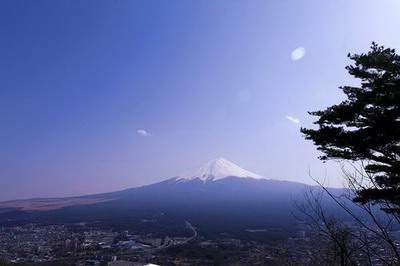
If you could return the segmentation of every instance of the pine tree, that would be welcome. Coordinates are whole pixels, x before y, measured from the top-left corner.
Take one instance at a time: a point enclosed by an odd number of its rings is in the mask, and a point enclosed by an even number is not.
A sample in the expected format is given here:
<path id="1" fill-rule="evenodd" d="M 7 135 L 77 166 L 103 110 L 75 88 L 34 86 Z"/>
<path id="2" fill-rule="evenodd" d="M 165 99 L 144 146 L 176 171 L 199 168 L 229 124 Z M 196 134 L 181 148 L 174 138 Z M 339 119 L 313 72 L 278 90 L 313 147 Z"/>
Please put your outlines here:
<path id="1" fill-rule="evenodd" d="M 372 178 L 370 185 L 357 191 L 357 195 L 354 200 L 364 204 L 368 202 L 379 203 L 389 203 L 393 207 L 385 210 L 400 212 L 400 56 L 396 54 L 394 49 L 385 48 L 372 42 L 371 50 L 365 54 L 347 55 L 354 62 L 346 68 L 350 74 L 361 81 L 360 87 L 344 86 L 339 88 L 345 93 L 347 99 L 336 105 L 331 106 L 324 110 L 311 112 L 308 113 L 319 118 L 315 123 L 319 129 L 300 128 L 306 139 L 311 140 L 323 154 L 320 158 L 321 160 L 340 159 L 351 161 L 363 161 L 365 165 L 364 169 Z"/>

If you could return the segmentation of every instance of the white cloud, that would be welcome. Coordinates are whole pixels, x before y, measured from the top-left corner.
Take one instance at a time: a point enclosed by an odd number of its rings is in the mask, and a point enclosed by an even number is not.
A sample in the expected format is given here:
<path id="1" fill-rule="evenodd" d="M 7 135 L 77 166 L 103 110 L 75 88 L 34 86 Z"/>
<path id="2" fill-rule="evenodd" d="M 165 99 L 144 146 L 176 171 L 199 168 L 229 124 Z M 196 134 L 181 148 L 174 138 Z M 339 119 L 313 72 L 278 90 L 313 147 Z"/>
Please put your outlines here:
<path id="1" fill-rule="evenodd" d="M 139 129 L 135 132 L 138 132 L 136 133 L 144 137 L 148 137 L 152 135 L 146 130 L 144 129 Z"/>
<path id="2" fill-rule="evenodd" d="M 297 118 L 293 117 L 289 115 L 286 115 L 286 119 L 287 119 L 293 123 L 298 124 L 300 123 L 300 120 Z"/>
<path id="3" fill-rule="evenodd" d="M 295 49 L 294 49 L 291 54 L 291 58 L 293 61 L 297 61 L 301 59 L 305 56 L 306 51 L 304 47 L 299 47 Z"/>

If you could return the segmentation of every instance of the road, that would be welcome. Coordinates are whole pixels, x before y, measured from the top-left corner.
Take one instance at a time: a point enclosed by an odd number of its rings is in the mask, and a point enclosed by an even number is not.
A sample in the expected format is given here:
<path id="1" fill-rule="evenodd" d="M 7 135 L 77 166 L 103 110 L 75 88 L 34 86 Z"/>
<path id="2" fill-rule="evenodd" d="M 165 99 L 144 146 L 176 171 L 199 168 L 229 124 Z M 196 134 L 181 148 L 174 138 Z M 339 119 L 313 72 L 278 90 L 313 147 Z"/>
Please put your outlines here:
<path id="1" fill-rule="evenodd" d="M 186 241 L 185 239 L 185 244 L 196 238 L 197 238 L 198 234 L 197 230 L 196 229 L 189 221 L 185 221 L 186 227 L 192 230 L 193 234 L 193 236 L 189 238 Z"/>

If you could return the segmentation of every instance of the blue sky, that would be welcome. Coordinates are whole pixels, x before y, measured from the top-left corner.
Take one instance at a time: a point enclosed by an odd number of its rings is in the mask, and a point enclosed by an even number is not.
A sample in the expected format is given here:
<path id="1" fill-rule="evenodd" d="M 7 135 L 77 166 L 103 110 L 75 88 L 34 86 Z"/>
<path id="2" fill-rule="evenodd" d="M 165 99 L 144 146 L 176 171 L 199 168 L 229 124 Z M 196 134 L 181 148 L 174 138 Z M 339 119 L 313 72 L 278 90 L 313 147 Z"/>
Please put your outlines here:
<path id="1" fill-rule="evenodd" d="M 365 52 L 373 41 L 395 48 L 400 48 L 400 38 L 398 34 L 400 2 L 395 0 L 371 1 L 146 1 L 23 1 L 5 0 L 0 5 L 0 200 L 31 197 L 76 195 L 115 190 L 155 182 L 198 166 L 216 157 L 222 156 L 254 172 L 273 178 L 309 182 L 308 169 L 317 177 L 328 175 L 330 185 L 340 185 L 339 172 L 334 164 L 323 164 L 316 159 L 318 154 L 312 144 L 302 139 L 299 126 L 310 126 L 312 119 L 306 113 L 336 103 L 343 98 L 337 86 L 356 83 L 346 74 L 347 52 Z"/>

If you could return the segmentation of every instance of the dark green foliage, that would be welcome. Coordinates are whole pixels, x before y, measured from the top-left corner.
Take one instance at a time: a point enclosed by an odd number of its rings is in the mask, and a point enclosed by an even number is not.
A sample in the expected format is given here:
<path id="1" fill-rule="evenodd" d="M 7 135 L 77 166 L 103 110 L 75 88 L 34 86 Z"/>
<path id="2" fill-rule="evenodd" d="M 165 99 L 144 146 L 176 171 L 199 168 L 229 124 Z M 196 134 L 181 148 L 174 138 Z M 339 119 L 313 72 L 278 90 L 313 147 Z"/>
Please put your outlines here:
<path id="1" fill-rule="evenodd" d="M 301 130 L 307 140 L 312 140 L 323 154 L 320 159 L 324 160 L 337 159 L 365 162 L 365 170 L 372 178 L 371 186 L 359 190 L 355 200 L 362 203 L 373 202 L 387 202 L 395 206 L 391 211 L 396 210 L 400 207 L 400 56 L 396 54 L 394 49 L 388 49 L 373 43 L 369 52 L 365 54 L 347 56 L 354 62 L 346 68 L 350 74 L 361 81 L 361 87 L 345 86 L 339 88 L 346 94 L 347 99 L 338 104 L 321 111 L 310 112 L 310 114 L 319 117 L 315 123 L 319 128 L 315 130 L 303 128 Z"/>

